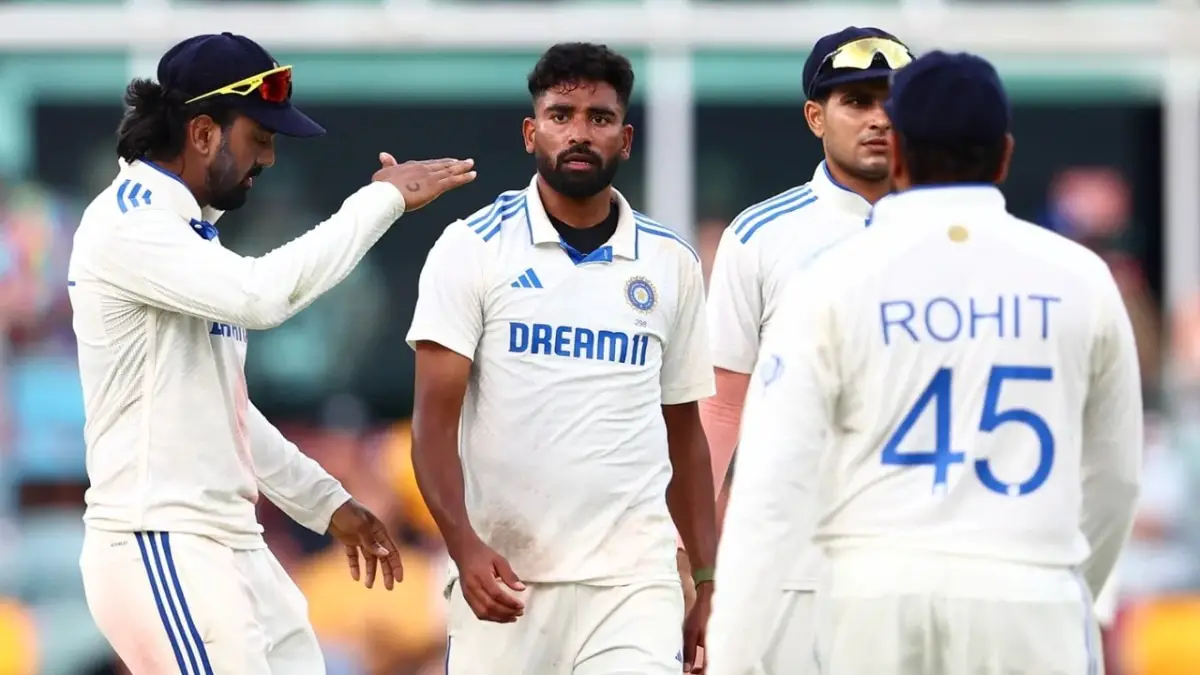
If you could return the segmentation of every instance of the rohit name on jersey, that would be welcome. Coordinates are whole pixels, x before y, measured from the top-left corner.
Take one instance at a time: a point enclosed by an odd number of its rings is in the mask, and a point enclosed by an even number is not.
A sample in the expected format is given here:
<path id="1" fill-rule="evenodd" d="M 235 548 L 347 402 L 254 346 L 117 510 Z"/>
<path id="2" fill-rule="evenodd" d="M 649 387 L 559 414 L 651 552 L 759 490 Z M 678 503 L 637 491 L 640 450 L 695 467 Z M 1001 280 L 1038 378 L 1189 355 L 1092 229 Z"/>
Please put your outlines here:
<path id="1" fill-rule="evenodd" d="M 620 331 L 591 329 L 586 327 L 509 321 L 509 353 L 589 360 L 597 360 L 637 366 L 645 366 L 651 335 L 642 333 L 632 334 Z"/>

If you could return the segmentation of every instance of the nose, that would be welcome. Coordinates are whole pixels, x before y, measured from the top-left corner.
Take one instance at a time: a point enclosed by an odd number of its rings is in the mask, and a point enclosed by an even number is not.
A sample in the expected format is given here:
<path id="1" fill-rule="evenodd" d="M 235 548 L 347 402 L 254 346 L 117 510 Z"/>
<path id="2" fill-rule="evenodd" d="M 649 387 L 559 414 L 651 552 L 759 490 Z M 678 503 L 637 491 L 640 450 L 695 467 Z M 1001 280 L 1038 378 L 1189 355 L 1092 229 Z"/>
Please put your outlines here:
<path id="1" fill-rule="evenodd" d="M 276 154 L 273 142 L 270 146 L 263 149 L 259 154 L 256 160 L 257 164 L 265 168 L 269 168 L 273 166 L 276 160 Z"/>
<path id="2" fill-rule="evenodd" d="M 883 106 L 883 99 L 876 99 L 871 108 L 869 119 L 869 125 L 872 130 L 881 130 L 885 131 L 891 128 L 890 121 Z"/>

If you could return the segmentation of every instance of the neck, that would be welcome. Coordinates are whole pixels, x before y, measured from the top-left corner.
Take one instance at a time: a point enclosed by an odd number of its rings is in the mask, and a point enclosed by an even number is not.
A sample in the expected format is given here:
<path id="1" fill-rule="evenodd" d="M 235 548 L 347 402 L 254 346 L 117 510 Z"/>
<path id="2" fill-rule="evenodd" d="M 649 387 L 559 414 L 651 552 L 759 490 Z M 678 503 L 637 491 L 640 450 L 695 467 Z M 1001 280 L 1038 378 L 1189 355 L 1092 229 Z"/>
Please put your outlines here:
<path id="1" fill-rule="evenodd" d="M 843 170 L 835 163 L 826 158 L 826 167 L 836 182 L 863 197 L 868 203 L 873 204 L 886 195 L 891 191 L 890 181 L 886 178 L 878 181 L 871 181 L 854 176 Z"/>
<path id="2" fill-rule="evenodd" d="M 196 187 L 203 184 L 203 177 L 197 178 L 189 177 L 185 161 L 182 156 L 172 160 L 166 161 L 148 158 L 143 160 L 152 163 L 160 169 L 175 176 L 185 185 L 202 208 L 207 206 L 207 200 L 202 187 Z"/>
<path id="3" fill-rule="evenodd" d="M 591 197 L 580 199 L 569 198 L 557 192 L 547 184 L 539 174 L 538 181 L 538 188 L 541 201 L 547 213 L 571 227 L 578 229 L 587 229 L 603 221 L 610 213 L 612 197 L 611 187 L 607 187 Z"/>

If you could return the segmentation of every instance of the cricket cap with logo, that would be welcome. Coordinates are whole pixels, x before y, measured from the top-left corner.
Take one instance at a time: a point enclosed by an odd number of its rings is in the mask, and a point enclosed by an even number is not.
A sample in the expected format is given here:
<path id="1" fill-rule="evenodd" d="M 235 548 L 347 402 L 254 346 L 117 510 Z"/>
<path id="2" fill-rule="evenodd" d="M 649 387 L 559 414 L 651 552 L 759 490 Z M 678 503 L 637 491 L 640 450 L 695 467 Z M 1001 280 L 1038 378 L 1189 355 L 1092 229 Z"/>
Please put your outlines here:
<path id="1" fill-rule="evenodd" d="M 261 46 L 246 36 L 225 33 L 199 35 L 184 40 L 167 51 L 160 60 L 157 70 L 158 83 L 167 91 L 181 94 L 186 104 L 212 99 L 220 101 L 272 131 L 290 137 L 313 137 L 325 134 L 324 128 L 294 106 L 292 102 L 292 66 L 282 66 Z"/>
<path id="2" fill-rule="evenodd" d="M 946 147 L 965 144 L 988 145 L 999 142 L 1009 133 L 1011 122 L 1011 105 L 998 73 L 987 60 L 972 54 L 934 51 L 922 56 L 894 75 L 884 108 L 896 133 L 903 139 Z"/>
<path id="3" fill-rule="evenodd" d="M 838 32 L 824 36 L 815 43 L 805 63 L 803 71 L 803 90 L 807 99 L 813 100 L 822 98 L 835 87 L 855 82 L 888 78 L 892 72 L 905 66 L 914 59 L 908 47 L 893 35 L 878 28 L 850 26 Z"/>

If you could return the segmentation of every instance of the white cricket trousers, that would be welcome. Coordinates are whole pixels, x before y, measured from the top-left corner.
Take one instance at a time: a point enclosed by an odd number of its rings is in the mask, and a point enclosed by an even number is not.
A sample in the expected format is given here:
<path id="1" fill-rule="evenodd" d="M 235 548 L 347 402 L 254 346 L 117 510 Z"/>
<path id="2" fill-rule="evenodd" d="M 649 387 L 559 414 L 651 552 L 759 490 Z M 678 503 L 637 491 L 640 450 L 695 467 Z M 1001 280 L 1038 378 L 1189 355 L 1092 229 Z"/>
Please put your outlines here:
<path id="1" fill-rule="evenodd" d="M 971 558 L 857 549 L 830 554 L 826 597 L 820 603 L 818 626 L 820 673 L 831 675 L 1103 675 L 1103 663 L 1099 629 L 1092 612 L 1092 597 L 1074 570 Z"/>
<path id="2" fill-rule="evenodd" d="M 784 590 L 782 608 L 776 620 L 771 641 L 755 675 L 820 675 L 815 629 L 816 613 L 816 597 L 814 591 Z"/>
<path id="3" fill-rule="evenodd" d="M 682 631 L 684 604 L 680 583 L 676 581 L 605 587 L 569 583 L 553 584 L 528 583 L 525 591 L 516 594 L 525 604 L 525 614 L 512 624 L 500 624 L 478 620 L 466 602 L 458 581 L 451 588 L 446 675 L 679 675 L 682 671 Z"/>
<path id="4" fill-rule="evenodd" d="M 323 655 L 307 617 L 307 600 L 268 549 L 233 550 L 207 537 L 186 534 L 110 532 L 87 528 L 80 562 L 86 598 L 96 624 L 133 675 L 325 675 Z"/>

